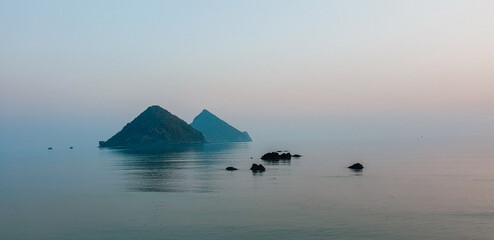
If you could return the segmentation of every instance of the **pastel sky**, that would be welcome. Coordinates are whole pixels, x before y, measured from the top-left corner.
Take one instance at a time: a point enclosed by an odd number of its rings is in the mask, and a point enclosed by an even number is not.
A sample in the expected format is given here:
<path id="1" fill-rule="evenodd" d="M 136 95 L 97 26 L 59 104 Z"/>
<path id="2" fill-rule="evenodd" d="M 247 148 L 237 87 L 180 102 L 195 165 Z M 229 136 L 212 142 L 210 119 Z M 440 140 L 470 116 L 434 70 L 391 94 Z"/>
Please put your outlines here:
<path id="1" fill-rule="evenodd" d="M 209 110 L 241 129 L 249 131 L 254 138 L 266 138 L 272 133 L 290 134 L 290 130 L 307 137 L 335 133 L 339 136 L 360 133 L 353 130 L 360 127 L 370 135 L 387 134 L 386 126 L 402 129 L 412 125 L 404 134 L 421 135 L 433 129 L 442 128 L 437 134 L 459 129 L 461 134 L 494 134 L 494 1 L 439 1 L 203 1 L 0 1 L 0 144 L 11 146 L 30 138 L 24 144 L 59 142 L 79 137 L 90 141 L 105 140 L 148 106 L 158 104 L 189 122 L 204 108 Z M 326 132 L 317 130 L 315 126 L 329 126 Z M 377 125 L 382 131 L 372 131 Z"/>

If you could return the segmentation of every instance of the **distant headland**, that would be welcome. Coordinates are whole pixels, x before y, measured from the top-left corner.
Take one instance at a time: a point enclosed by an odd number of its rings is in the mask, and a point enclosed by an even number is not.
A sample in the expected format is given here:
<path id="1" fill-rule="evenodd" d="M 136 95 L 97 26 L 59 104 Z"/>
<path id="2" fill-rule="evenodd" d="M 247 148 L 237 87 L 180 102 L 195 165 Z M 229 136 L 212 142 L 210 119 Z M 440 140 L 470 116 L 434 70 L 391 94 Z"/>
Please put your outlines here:
<path id="1" fill-rule="evenodd" d="M 99 148 L 109 147 L 114 148 L 154 148 L 176 144 L 193 144 L 222 142 L 248 142 L 252 141 L 247 132 L 241 132 L 227 123 L 206 110 L 203 110 L 194 120 L 190 125 L 183 120 L 157 105 L 149 107 L 132 121 L 124 126 L 123 129 L 106 141 L 99 141 Z"/>

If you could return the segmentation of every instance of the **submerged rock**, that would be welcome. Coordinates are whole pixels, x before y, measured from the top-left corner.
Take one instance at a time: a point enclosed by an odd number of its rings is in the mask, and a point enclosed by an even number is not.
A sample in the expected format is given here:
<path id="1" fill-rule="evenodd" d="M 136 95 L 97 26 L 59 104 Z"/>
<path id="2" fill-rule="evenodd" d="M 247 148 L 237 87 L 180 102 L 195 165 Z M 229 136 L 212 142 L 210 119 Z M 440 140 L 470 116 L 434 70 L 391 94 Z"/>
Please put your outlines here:
<path id="1" fill-rule="evenodd" d="M 266 170 L 264 166 L 262 164 L 258 164 L 260 165 L 253 163 L 250 169 L 250 170 L 255 171 L 264 171 Z"/>
<path id="2" fill-rule="evenodd" d="M 349 169 L 356 170 L 362 170 L 364 168 L 362 164 L 358 163 L 356 163 L 348 167 Z"/>
<path id="3" fill-rule="evenodd" d="M 262 156 L 261 159 L 267 161 L 273 161 L 286 160 L 290 160 L 292 156 L 289 152 L 279 154 L 281 153 L 277 152 L 270 152 L 272 153 L 267 153 Z"/>
<path id="4" fill-rule="evenodd" d="M 237 168 L 230 166 L 225 169 L 228 171 L 232 171 L 239 170 Z"/>
<path id="5" fill-rule="evenodd" d="M 52 150 L 53 148 L 52 147 L 48 147 L 48 150 Z"/>

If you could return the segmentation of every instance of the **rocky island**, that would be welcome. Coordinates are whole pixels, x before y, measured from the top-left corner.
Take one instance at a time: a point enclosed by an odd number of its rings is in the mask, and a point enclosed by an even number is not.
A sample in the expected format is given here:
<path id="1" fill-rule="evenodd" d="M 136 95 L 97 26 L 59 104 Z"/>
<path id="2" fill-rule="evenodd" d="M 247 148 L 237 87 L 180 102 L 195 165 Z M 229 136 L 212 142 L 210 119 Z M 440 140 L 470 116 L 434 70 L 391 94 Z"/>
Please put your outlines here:
<path id="1" fill-rule="evenodd" d="M 149 107 L 131 122 L 124 126 L 122 130 L 106 141 L 99 141 L 99 147 L 132 148 L 154 148 L 172 144 L 184 144 L 207 143 L 202 133 L 192 127 L 183 120 L 157 105 Z"/>
<path id="2" fill-rule="evenodd" d="M 118 148 L 158 148 L 169 145 L 178 144 L 215 143 L 234 142 L 248 142 L 252 141 L 247 132 L 241 132 L 205 109 L 196 117 L 190 125 L 183 120 L 157 105 L 149 107 L 132 121 L 124 126 L 122 130 L 106 141 L 99 141 L 99 148 L 107 147 Z"/>
<path id="3" fill-rule="evenodd" d="M 252 140 L 247 132 L 242 132 L 227 123 L 210 112 L 205 109 L 197 116 L 196 116 L 191 124 L 192 127 L 200 131 L 204 136 L 206 141 L 211 143 L 230 142 L 251 142 Z"/>

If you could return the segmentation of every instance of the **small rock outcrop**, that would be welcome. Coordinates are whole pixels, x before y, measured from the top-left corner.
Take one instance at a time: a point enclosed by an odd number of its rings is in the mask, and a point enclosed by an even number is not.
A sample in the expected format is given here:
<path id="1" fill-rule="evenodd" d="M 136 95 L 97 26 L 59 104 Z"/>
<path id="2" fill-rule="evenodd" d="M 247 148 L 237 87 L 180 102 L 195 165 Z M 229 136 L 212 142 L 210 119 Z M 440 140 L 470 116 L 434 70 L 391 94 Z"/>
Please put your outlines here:
<path id="1" fill-rule="evenodd" d="M 356 163 L 348 167 L 349 169 L 356 170 L 362 170 L 364 168 L 362 164 L 358 163 Z"/>
<path id="2" fill-rule="evenodd" d="M 266 170 L 264 166 L 262 164 L 258 164 L 260 165 L 253 163 L 250 169 L 251 170 L 257 172 L 257 171 L 261 171 L 261 172 Z"/>
<path id="3" fill-rule="evenodd" d="M 237 168 L 230 166 L 225 169 L 228 171 L 234 171 L 239 170 Z"/>
<path id="4" fill-rule="evenodd" d="M 301 156 L 303 155 L 295 154 L 293 155 L 292 156 L 292 157 L 297 158 L 303 157 Z"/>
<path id="5" fill-rule="evenodd" d="M 278 152 L 269 152 L 271 153 L 267 153 L 262 156 L 261 159 L 267 161 L 273 161 L 286 160 L 290 160 L 292 156 L 289 152 L 280 153 Z"/>

